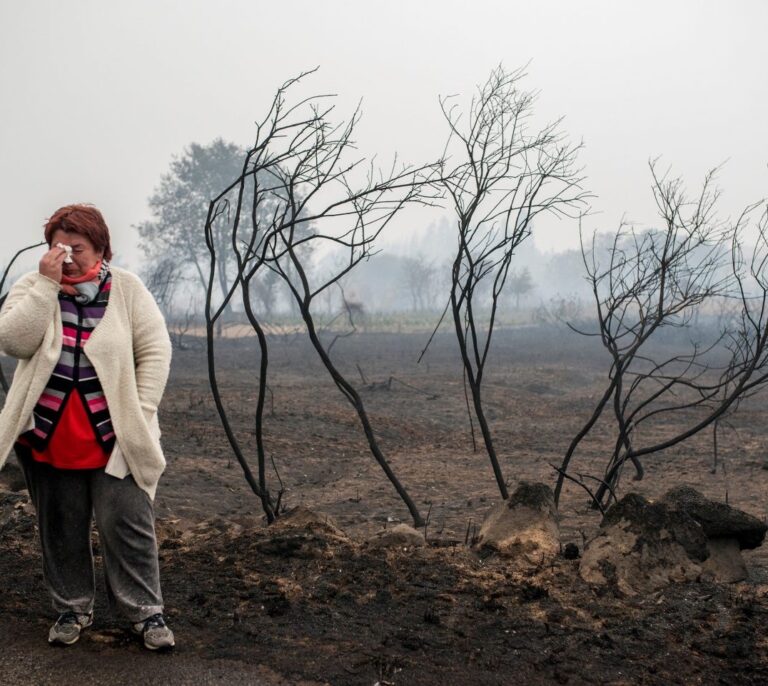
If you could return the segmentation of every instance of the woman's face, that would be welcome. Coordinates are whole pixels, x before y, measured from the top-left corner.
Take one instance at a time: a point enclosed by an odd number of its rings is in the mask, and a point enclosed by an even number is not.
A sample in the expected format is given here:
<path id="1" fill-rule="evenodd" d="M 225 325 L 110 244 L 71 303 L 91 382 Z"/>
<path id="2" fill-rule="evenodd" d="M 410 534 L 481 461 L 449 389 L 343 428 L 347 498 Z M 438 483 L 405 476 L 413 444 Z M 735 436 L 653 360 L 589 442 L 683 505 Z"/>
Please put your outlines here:
<path id="1" fill-rule="evenodd" d="M 82 276 L 92 269 L 97 262 L 102 259 L 103 253 L 97 250 L 88 237 L 77 233 L 69 233 L 59 229 L 52 234 L 51 241 L 51 247 L 54 247 L 58 243 L 71 246 L 72 250 L 71 256 L 72 260 L 71 264 L 64 263 L 62 267 L 63 274 L 69 277 L 78 277 Z"/>

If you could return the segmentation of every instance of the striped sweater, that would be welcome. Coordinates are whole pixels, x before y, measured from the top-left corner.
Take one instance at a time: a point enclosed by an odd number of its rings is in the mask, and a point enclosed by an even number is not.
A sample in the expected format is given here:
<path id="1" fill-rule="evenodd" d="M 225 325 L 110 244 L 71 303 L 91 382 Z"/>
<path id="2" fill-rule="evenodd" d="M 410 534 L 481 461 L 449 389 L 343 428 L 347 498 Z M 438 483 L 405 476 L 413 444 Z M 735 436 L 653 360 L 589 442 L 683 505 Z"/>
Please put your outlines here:
<path id="1" fill-rule="evenodd" d="M 99 286 L 99 291 L 95 299 L 86 305 L 78 304 L 74 296 L 63 294 L 59 295 L 62 324 L 62 341 L 61 354 L 46 387 L 33 411 L 34 429 L 23 436 L 35 450 L 43 451 L 62 415 L 66 400 L 72 392 L 79 392 L 96 436 L 106 451 L 110 451 L 116 440 L 105 395 L 94 368 L 84 350 L 92 332 L 104 316 L 111 289 L 111 276 L 108 271 Z"/>

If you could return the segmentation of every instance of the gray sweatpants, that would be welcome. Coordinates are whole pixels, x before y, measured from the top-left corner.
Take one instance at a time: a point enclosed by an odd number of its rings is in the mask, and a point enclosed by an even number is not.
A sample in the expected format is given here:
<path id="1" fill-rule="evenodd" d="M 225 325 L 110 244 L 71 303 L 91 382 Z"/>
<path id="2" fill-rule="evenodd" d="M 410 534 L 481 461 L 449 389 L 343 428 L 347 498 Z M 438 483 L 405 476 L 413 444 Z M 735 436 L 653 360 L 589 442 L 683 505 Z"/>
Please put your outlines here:
<path id="1" fill-rule="evenodd" d="M 154 514 L 152 502 L 146 492 L 139 488 L 131 476 L 119 479 L 106 474 L 103 469 L 63 470 L 35 461 L 24 446 L 16 443 L 16 452 L 23 469 L 31 499 L 36 509 L 42 550 L 45 582 L 51 594 L 55 610 L 60 613 L 70 610 L 80 614 L 93 612 L 95 585 L 91 537 L 92 519 L 94 515 L 99 532 L 108 594 L 128 620 L 135 623 L 163 610 L 160 586 L 158 556 L 154 527 Z"/>

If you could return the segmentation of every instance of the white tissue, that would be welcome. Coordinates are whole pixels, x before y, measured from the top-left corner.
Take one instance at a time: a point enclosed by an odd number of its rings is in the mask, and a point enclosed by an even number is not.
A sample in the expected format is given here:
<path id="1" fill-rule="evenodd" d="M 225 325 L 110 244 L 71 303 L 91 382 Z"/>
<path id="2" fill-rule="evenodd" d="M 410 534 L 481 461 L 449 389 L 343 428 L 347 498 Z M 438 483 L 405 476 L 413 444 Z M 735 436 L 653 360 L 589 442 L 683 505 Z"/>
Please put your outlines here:
<path id="1" fill-rule="evenodd" d="M 69 264 L 73 262 L 71 257 L 72 251 L 72 247 L 68 245 L 65 245 L 61 243 L 57 243 L 55 247 L 65 250 L 67 254 L 63 261 L 64 263 Z"/>

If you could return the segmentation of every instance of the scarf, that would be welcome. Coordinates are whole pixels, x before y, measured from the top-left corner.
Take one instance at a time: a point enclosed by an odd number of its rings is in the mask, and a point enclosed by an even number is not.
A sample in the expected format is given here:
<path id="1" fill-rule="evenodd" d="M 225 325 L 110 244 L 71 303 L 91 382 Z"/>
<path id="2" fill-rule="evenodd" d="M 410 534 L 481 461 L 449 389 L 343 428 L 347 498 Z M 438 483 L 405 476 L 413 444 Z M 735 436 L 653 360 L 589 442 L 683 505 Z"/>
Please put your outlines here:
<path id="1" fill-rule="evenodd" d="M 90 303 L 96 298 L 99 292 L 99 288 L 109 269 L 109 263 L 105 260 L 99 260 L 94 266 L 83 275 L 76 277 L 69 277 L 62 273 L 60 290 L 64 293 L 73 297 L 78 304 L 83 305 Z"/>

